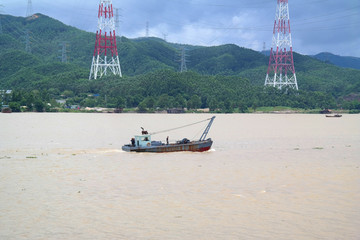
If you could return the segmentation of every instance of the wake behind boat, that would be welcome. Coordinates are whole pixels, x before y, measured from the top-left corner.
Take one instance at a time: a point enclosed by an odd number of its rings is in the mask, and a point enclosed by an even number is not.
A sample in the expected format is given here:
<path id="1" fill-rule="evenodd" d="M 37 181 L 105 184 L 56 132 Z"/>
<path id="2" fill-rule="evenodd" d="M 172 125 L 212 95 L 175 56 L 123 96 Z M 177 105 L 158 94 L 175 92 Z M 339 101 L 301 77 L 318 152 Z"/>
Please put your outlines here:
<path id="1" fill-rule="evenodd" d="M 195 141 L 191 141 L 185 138 L 174 143 L 169 143 L 167 137 L 167 142 L 163 143 L 160 141 L 153 141 L 151 136 L 156 133 L 150 134 L 146 131 L 142 130 L 142 135 L 138 135 L 131 139 L 131 144 L 123 145 L 122 150 L 129 152 L 152 152 L 156 153 L 171 152 L 187 151 L 198 152 L 202 152 L 210 150 L 213 142 L 211 138 L 206 139 L 208 133 L 215 118 L 215 115 L 211 118 L 204 121 L 210 120 L 207 126 L 201 136 L 199 140 Z M 194 125 L 193 123 L 189 125 Z M 184 127 L 179 127 L 178 129 Z"/>

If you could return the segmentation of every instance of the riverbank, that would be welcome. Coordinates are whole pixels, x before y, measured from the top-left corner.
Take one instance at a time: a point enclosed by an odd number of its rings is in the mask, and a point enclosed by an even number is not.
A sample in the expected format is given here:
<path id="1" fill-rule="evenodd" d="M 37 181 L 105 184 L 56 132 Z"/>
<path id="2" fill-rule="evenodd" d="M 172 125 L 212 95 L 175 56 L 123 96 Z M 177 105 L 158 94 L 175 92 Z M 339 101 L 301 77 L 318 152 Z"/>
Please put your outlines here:
<path id="1" fill-rule="evenodd" d="M 219 110 L 211 111 L 208 109 L 184 110 L 180 111 L 158 110 L 151 109 L 147 110 L 140 111 L 135 108 L 127 108 L 120 111 L 115 110 L 117 109 L 111 108 L 73 109 L 58 109 L 50 111 L 43 111 L 49 113 L 98 113 L 117 114 L 132 113 L 145 114 L 143 113 L 152 114 L 187 114 L 191 113 L 202 114 L 206 113 L 227 114 L 237 114 L 241 113 L 246 114 L 324 114 L 321 109 L 296 109 L 284 107 L 262 107 L 255 110 L 250 108 L 246 111 L 242 112 L 237 109 L 233 111 L 223 111 Z M 359 110 L 335 109 L 326 114 L 359 114 L 360 112 Z M 22 111 L 20 112 L 2 112 L 5 113 L 32 113 L 29 111 Z"/>

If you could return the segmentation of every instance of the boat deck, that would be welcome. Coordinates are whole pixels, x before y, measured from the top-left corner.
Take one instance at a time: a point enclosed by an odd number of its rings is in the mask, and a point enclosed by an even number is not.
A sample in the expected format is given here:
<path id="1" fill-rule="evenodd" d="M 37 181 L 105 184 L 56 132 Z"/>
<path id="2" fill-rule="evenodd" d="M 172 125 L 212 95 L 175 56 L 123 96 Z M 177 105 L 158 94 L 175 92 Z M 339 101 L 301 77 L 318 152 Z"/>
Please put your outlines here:
<path id="1" fill-rule="evenodd" d="M 129 152 L 158 152 L 156 153 L 175 152 L 184 151 L 201 152 L 208 151 L 211 147 L 213 142 L 210 138 L 206 140 L 202 141 L 195 141 L 183 144 L 176 143 L 170 144 L 155 145 L 147 146 L 143 146 L 123 145 L 122 150 Z"/>

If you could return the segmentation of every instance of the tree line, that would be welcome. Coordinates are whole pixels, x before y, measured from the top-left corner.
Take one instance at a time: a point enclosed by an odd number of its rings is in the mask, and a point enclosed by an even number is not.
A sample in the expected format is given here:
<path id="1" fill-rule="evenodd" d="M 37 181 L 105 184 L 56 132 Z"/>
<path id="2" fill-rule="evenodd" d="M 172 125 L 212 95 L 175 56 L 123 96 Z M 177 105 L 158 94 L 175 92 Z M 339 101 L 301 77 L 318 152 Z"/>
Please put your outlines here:
<path id="1" fill-rule="evenodd" d="M 266 88 L 251 84 L 247 79 L 236 76 L 202 75 L 195 72 L 178 73 L 171 70 L 161 70 L 150 73 L 136 76 L 119 78 L 111 76 L 95 80 L 88 80 L 68 81 L 66 85 L 59 85 L 58 81 L 50 81 L 38 89 L 33 90 L 21 89 L 14 89 L 11 95 L 5 99 L 14 111 L 21 111 L 21 106 L 25 106 L 25 111 L 51 111 L 55 108 L 65 108 L 74 105 L 81 107 L 133 108 L 137 109 L 142 112 L 173 108 L 185 108 L 189 109 L 208 108 L 212 111 L 227 112 L 248 112 L 250 108 L 254 110 L 260 107 L 286 106 L 294 108 L 309 109 L 339 108 L 352 109 L 360 109 L 359 101 L 337 101 L 333 95 L 315 91 L 297 91 L 290 89 L 279 89 L 271 87 Z M 55 100 L 65 100 L 63 105 Z"/>

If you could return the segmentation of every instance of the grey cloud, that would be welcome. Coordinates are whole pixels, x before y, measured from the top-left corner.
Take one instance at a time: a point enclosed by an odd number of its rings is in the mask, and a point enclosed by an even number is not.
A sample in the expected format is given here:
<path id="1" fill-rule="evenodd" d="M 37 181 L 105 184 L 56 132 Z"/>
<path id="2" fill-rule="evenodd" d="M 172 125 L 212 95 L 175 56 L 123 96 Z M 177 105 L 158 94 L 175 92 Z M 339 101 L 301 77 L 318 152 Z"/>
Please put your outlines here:
<path id="1" fill-rule="evenodd" d="M 162 37 L 166 33 L 168 40 L 182 43 L 211 45 L 231 43 L 261 51 L 263 41 L 270 48 L 272 37 L 272 29 L 275 16 L 276 0 L 191 0 L 113 0 L 113 5 L 121 10 L 121 32 L 124 36 L 133 37 L 141 37 L 145 35 L 145 27 L 147 20 L 150 25 L 150 34 L 157 37 Z M 359 57 L 360 36 L 358 32 L 360 25 L 360 3 L 356 0 L 339 1 L 335 0 L 289 0 L 290 15 L 292 28 L 293 46 L 295 51 L 305 54 L 312 54 L 325 51 L 346 55 L 352 54 Z M 97 11 L 99 0 L 79 0 L 75 1 L 65 0 L 50 1 L 46 0 L 33 0 L 34 10 L 49 15 L 66 23 L 87 31 L 96 31 L 97 21 Z M 26 0 L 3 0 L 1 4 L 5 5 L 3 12 L 15 15 L 24 15 L 26 10 Z"/>

